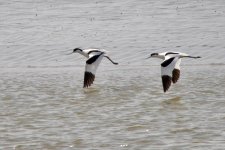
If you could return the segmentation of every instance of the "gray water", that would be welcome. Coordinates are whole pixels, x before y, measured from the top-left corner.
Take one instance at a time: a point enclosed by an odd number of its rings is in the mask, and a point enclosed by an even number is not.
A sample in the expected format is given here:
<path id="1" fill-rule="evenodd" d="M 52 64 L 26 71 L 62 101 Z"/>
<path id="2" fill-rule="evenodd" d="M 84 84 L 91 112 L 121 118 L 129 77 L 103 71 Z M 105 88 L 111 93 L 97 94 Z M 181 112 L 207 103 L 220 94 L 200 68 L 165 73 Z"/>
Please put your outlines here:
<path id="1" fill-rule="evenodd" d="M 201 150 L 210 149 L 224 149 L 225 145 L 225 44 L 225 2 L 221 0 L 177 0 L 165 1 L 141 0 L 107 1 L 41 0 L 33 1 L 19 0 L 6 1 L 0 0 L 0 116 L 0 149 L 32 150 L 30 149 L 52 150 L 93 149 L 163 149 L 167 150 L 194 149 Z M 145 59 L 151 52 L 178 51 L 203 57 L 197 60 L 183 59 L 181 65 L 181 77 L 177 84 L 171 86 L 168 92 L 164 94 L 162 88 L 160 74 L 160 66 L 161 60 L 155 59 Z M 74 47 L 89 48 L 103 48 L 109 51 L 112 59 L 119 62 L 120 66 L 114 66 L 108 60 L 103 60 L 98 69 L 95 82 L 90 89 L 82 89 L 85 58 L 77 54 L 67 55 Z"/>

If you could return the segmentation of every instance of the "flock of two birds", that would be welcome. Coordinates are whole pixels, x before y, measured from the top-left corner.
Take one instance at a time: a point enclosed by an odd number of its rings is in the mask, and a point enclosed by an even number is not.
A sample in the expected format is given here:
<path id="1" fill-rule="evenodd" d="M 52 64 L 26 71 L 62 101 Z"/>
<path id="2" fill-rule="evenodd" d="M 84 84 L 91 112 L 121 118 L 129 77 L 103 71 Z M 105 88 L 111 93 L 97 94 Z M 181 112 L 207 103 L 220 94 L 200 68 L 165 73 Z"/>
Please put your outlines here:
<path id="1" fill-rule="evenodd" d="M 164 60 L 161 64 L 161 72 L 162 82 L 164 93 L 168 90 L 171 85 L 172 82 L 173 84 L 177 82 L 180 76 L 180 66 L 181 58 L 201 58 L 200 56 L 194 57 L 196 56 L 191 56 L 187 54 L 178 52 L 164 52 L 162 53 L 153 53 L 147 58 L 156 57 L 154 58 L 159 58 Z M 84 56 L 89 59 L 86 62 L 84 77 L 84 79 L 83 88 L 87 88 L 91 86 L 91 84 L 93 84 L 95 77 L 96 71 L 103 57 L 105 57 L 109 60 L 115 65 L 119 64 L 115 62 L 106 54 L 106 51 L 98 49 L 85 49 L 75 48 L 71 54 L 76 53 L 78 53 Z"/>

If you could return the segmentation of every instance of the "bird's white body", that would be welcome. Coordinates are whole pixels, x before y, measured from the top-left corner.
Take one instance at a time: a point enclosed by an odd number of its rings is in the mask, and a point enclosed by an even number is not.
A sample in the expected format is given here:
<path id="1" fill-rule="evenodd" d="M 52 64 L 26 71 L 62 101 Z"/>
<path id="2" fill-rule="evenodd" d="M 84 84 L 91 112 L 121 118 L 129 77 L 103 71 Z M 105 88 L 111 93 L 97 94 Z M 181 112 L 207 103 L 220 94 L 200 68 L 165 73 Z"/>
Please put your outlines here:
<path id="1" fill-rule="evenodd" d="M 82 87 L 86 88 L 92 85 L 95 78 L 95 76 L 97 69 L 103 58 L 104 57 L 108 58 L 113 64 L 117 65 L 118 63 L 113 62 L 107 55 L 105 50 L 95 49 L 87 49 L 83 50 L 79 48 L 74 49 L 74 51 L 84 56 L 89 59 L 86 62 L 84 78 L 84 86 Z"/>
<path id="2" fill-rule="evenodd" d="M 101 53 L 102 52 L 103 52 L 105 56 L 107 52 L 105 51 L 107 50 L 101 49 L 102 50 L 98 49 L 85 49 L 81 51 L 77 51 L 78 53 L 86 57 L 87 58 L 89 58 L 95 55 L 97 55 Z"/>
<path id="3" fill-rule="evenodd" d="M 166 60 L 172 57 L 180 57 L 180 58 L 184 57 L 189 56 L 189 55 L 185 53 L 175 52 L 161 52 L 163 53 L 158 53 L 158 56 L 154 56 L 161 59 Z"/>
<path id="4" fill-rule="evenodd" d="M 150 57 L 154 57 L 159 58 L 164 60 L 161 65 L 161 73 L 162 81 L 164 92 L 166 92 L 169 88 L 171 84 L 172 83 L 176 83 L 178 80 L 180 76 L 180 68 L 181 58 L 186 58 L 184 57 L 193 58 L 201 58 L 199 57 L 194 57 L 189 55 L 185 53 L 175 52 L 165 52 L 161 53 L 152 53 Z"/>

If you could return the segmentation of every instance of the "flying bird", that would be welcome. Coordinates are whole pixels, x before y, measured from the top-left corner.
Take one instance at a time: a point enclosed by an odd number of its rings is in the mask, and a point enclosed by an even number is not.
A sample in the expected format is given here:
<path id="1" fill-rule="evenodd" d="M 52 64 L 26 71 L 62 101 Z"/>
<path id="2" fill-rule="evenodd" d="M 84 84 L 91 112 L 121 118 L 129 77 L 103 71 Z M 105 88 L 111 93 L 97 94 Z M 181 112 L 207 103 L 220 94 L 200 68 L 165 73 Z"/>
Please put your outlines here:
<path id="1" fill-rule="evenodd" d="M 181 58 L 195 58 L 193 59 L 201 58 L 200 56 L 194 57 L 196 56 L 191 56 L 187 54 L 178 52 L 165 52 L 161 53 L 153 53 L 147 58 L 153 58 L 151 57 L 159 58 L 164 60 L 161 64 L 161 74 L 163 89 L 165 93 L 169 88 L 171 85 L 171 83 L 175 84 L 178 80 L 180 76 L 180 68 Z"/>
<path id="2" fill-rule="evenodd" d="M 95 77 L 96 71 L 100 63 L 103 58 L 104 57 L 105 57 L 109 60 L 115 65 L 118 65 L 118 63 L 113 61 L 109 56 L 108 57 L 105 50 L 95 49 L 87 49 L 75 48 L 71 54 L 76 53 L 78 53 L 84 56 L 89 59 L 86 62 L 84 77 L 84 79 L 83 88 L 87 88 L 91 86 L 93 83 L 95 79 Z"/>

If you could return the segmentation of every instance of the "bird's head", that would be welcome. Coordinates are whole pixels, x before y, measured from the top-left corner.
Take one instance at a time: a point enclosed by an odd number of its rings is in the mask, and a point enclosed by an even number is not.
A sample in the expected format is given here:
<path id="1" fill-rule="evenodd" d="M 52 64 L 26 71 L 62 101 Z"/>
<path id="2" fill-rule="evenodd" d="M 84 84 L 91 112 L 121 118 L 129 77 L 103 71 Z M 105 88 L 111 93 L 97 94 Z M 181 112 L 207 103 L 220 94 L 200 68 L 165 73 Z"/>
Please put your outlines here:
<path id="1" fill-rule="evenodd" d="M 153 57 L 158 57 L 159 55 L 159 53 L 153 53 L 146 59 Z"/>
<path id="2" fill-rule="evenodd" d="M 159 53 L 153 53 L 149 56 L 152 57 L 158 57 L 159 55 Z"/>
<path id="3" fill-rule="evenodd" d="M 83 50 L 79 48 L 75 48 L 73 51 L 73 53 L 80 52 Z"/>
<path id="4" fill-rule="evenodd" d="M 82 52 L 82 49 L 78 48 L 77 48 L 73 49 L 74 50 L 70 53 L 65 55 L 70 55 L 74 53 L 77 53 Z"/>

